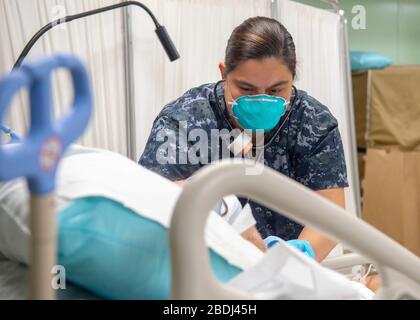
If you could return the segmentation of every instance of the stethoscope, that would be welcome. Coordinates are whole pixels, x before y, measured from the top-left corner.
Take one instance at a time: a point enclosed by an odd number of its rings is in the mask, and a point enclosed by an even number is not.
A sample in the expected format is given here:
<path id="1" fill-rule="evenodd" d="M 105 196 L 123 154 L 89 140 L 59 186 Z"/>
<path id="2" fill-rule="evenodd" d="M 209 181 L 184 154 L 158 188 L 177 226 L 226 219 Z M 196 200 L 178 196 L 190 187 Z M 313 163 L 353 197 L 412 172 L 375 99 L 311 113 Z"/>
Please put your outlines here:
<path id="1" fill-rule="evenodd" d="M 256 151 L 263 149 L 261 153 L 260 151 L 255 158 L 255 163 L 259 162 L 264 152 L 265 148 L 270 146 L 279 134 L 289 118 L 291 114 L 296 97 L 296 94 L 294 94 L 286 109 L 286 113 L 283 117 L 283 119 L 280 124 L 270 136 L 267 142 L 264 141 L 264 145 L 258 145 L 251 147 Z M 217 92 L 218 86 L 226 80 L 219 80 L 215 85 L 213 89 L 213 94 L 215 98 L 216 105 L 221 116 L 224 117 L 231 131 L 234 129 L 229 119 L 226 119 L 226 114 L 224 114 L 223 109 L 219 102 L 219 98 Z M 228 211 L 227 204 L 224 200 L 223 203 L 225 206 L 225 215 Z M 243 207 L 245 207 L 251 201 L 248 197 L 246 202 Z M 296 88 L 293 86 L 292 90 L 296 93 Z"/>

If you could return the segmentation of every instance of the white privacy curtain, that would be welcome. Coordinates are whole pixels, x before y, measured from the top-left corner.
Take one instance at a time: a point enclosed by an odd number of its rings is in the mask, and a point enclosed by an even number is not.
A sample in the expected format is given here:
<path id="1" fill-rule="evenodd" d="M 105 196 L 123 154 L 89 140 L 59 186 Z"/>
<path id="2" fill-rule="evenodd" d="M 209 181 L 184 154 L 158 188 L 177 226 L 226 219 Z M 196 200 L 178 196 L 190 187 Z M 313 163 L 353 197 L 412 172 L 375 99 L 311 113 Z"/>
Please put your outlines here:
<path id="1" fill-rule="evenodd" d="M 166 27 L 181 56 L 179 60 L 171 63 L 164 52 L 154 32 L 154 26 L 144 12 L 135 8 L 131 9 L 132 28 L 133 34 L 134 84 L 136 119 L 137 159 L 142 154 L 154 119 L 165 104 L 175 99 L 192 87 L 211 82 L 215 82 L 221 78 L 217 65 L 224 59 L 224 53 L 228 39 L 233 29 L 247 18 L 254 16 L 270 16 L 271 1 L 263 0 L 147 0 L 143 1 L 156 15 L 160 23 Z"/>
<path id="2" fill-rule="evenodd" d="M 126 111 L 125 93 L 124 44 L 123 21 L 122 8 L 70 22 L 56 27 L 46 33 L 37 43 L 30 52 L 28 58 L 55 52 L 72 52 L 82 59 L 89 69 L 92 80 L 92 87 L 94 94 L 94 113 L 88 129 L 79 142 L 85 145 L 107 149 L 127 155 Z M 14 63 L 24 46 L 37 30 L 49 22 L 61 17 L 82 12 L 120 2 L 115 0 L 0 0 L 0 76 L 10 71 Z M 66 73 L 61 71 L 55 76 L 54 87 L 54 94 L 55 114 L 59 116 L 71 103 L 72 92 L 69 86 L 70 79 Z M 23 94 L 15 100 L 6 123 L 20 133 L 25 132 L 28 119 L 27 97 Z"/>
<path id="3" fill-rule="evenodd" d="M 80 142 L 85 145 L 103 148 L 128 155 L 128 144 L 135 140 L 135 159 L 139 158 L 144 149 L 154 119 L 163 106 L 193 87 L 220 79 L 218 65 L 223 59 L 228 38 L 234 28 L 250 16 L 276 16 L 291 32 L 296 43 L 298 63 L 297 87 L 305 90 L 329 107 L 338 120 L 346 155 L 350 187 L 346 192 L 346 207 L 352 213 L 357 213 L 355 166 L 351 158 L 354 154 L 351 145 L 351 120 L 348 116 L 346 96 L 348 92 L 345 81 L 346 71 L 341 52 L 343 32 L 339 15 L 287 0 L 146 0 L 141 1 L 152 10 L 160 23 L 166 27 L 181 56 L 180 60 L 170 63 L 154 31 L 155 27 L 147 14 L 137 6 L 128 9 L 131 34 L 130 45 L 125 51 L 125 43 L 123 8 L 71 22 L 53 29 L 43 36 L 31 51 L 29 57 L 59 51 L 73 52 L 85 61 L 90 71 L 94 94 L 94 113 L 93 120 Z M 0 0 L 0 76 L 9 71 L 26 43 L 38 29 L 47 23 L 65 15 L 78 13 L 119 2 L 114 0 Z M 72 92 L 69 88 L 67 74 L 59 73 L 54 88 L 55 111 L 58 115 L 69 105 Z M 24 132 L 28 114 L 22 95 L 14 103 L 7 123 L 19 132 Z M 135 111 L 134 128 L 131 137 L 127 135 L 129 124 L 127 103 L 133 98 Z M 133 80 L 129 85 L 133 90 L 133 96 L 127 96 L 126 70 L 132 71 Z M 125 54 L 130 54 L 132 59 L 125 59 Z"/>
<path id="4" fill-rule="evenodd" d="M 356 187 L 357 183 L 353 159 L 354 153 L 352 146 L 352 121 L 348 115 L 349 104 L 347 99 L 346 64 L 343 58 L 347 54 L 344 50 L 343 45 L 344 34 L 340 15 L 313 7 L 287 0 L 278 0 L 275 14 L 280 22 L 284 24 L 293 37 L 296 46 L 297 60 L 297 80 L 295 84 L 298 88 L 306 91 L 328 107 L 332 113 L 337 118 L 344 147 L 350 188 L 346 188 L 346 209 L 353 214 L 357 215 L 357 206 Z"/>

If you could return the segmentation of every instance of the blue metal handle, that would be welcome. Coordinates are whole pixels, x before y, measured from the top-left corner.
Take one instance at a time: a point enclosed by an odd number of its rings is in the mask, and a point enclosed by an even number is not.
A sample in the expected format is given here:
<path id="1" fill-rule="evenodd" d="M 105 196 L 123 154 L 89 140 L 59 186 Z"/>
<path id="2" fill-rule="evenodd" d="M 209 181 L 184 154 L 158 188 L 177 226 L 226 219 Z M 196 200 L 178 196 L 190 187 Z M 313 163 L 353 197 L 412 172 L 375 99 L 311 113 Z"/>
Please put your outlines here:
<path id="1" fill-rule="evenodd" d="M 18 144 L 9 144 L 0 146 L 0 180 L 8 180 L 26 176 L 31 193 L 39 195 L 46 194 L 53 191 L 55 186 L 55 176 L 58 164 L 65 149 L 79 137 L 80 137 L 88 125 L 92 109 L 92 101 L 89 77 L 82 62 L 74 56 L 65 54 L 59 54 L 54 56 L 40 59 L 24 65 L 0 80 L 0 124 L 13 97 L 24 87 L 29 87 L 31 120 L 27 138 Z M 74 89 L 74 99 L 69 112 L 60 119 L 53 121 L 51 117 L 53 113 L 52 105 L 51 74 L 56 68 L 65 68 L 70 72 Z"/>

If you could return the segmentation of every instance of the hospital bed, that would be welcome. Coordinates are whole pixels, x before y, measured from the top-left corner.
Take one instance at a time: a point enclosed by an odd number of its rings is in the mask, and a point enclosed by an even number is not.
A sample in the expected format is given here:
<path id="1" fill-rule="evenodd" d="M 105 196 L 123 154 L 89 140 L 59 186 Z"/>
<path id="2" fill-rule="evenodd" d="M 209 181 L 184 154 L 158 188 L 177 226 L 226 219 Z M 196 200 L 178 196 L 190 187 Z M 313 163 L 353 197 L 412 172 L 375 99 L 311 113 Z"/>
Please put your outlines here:
<path id="1" fill-rule="evenodd" d="M 340 267 L 356 262 L 373 261 L 381 276 L 382 286 L 375 296 L 378 299 L 420 299 L 420 258 L 370 225 L 347 213 L 346 211 L 294 181 L 259 163 L 237 160 L 225 160 L 216 165 L 212 165 L 197 173 L 185 187 L 175 208 L 170 230 L 173 283 L 172 296 L 176 299 L 251 299 L 251 296 L 219 283 L 212 274 L 204 241 L 202 236 L 208 213 L 216 201 L 226 195 L 235 194 L 251 198 L 301 223 L 318 229 L 331 238 L 345 245 L 368 259 L 353 255 L 342 263 Z M 340 266 L 340 260 L 334 260 L 331 265 Z M 246 174 L 256 170 L 261 173 L 257 175 Z"/>
<path id="2" fill-rule="evenodd" d="M 356 263 L 373 262 L 381 274 L 383 287 L 376 297 L 388 299 L 420 298 L 420 259 L 377 230 L 324 199 L 308 189 L 273 170 L 252 162 L 233 160 L 227 160 L 203 168 L 185 187 L 179 198 L 173 214 L 170 231 L 170 240 L 172 265 L 172 297 L 178 299 L 228 299 L 253 298 L 248 294 L 218 283 L 210 269 L 208 252 L 204 242 L 203 235 L 208 213 L 222 196 L 234 194 L 250 197 L 304 224 L 313 226 L 367 258 L 355 255 L 330 261 L 330 267 L 343 267 Z M 29 177 L 29 187 L 32 193 L 31 251 L 32 255 L 30 297 L 37 299 L 55 299 L 55 293 L 51 288 L 51 267 L 55 264 L 56 240 L 56 231 L 52 201 L 55 175 L 58 163 L 65 148 L 79 136 L 87 126 L 91 110 L 91 106 L 88 79 L 82 64 L 75 57 L 59 55 L 52 58 L 40 60 L 34 65 L 15 71 L 0 83 L 0 120 L 9 104 L 12 97 L 22 87 L 31 86 L 31 127 L 27 140 L 16 146 L 0 146 L 0 179 L 7 180 L 18 177 Z M 50 120 L 50 103 L 48 99 L 50 84 L 45 78 L 57 67 L 68 68 L 73 78 L 75 89 L 75 99 L 71 111 L 57 123 Z M 3 260 L 0 264 L 0 282 L 3 296 L 22 298 L 25 293 L 22 286 L 27 280 L 24 269 L 19 265 Z M 67 298 L 94 298 L 74 286 L 75 295 L 68 294 Z M 259 175 L 247 175 L 247 170 L 255 171 L 259 170 Z"/>

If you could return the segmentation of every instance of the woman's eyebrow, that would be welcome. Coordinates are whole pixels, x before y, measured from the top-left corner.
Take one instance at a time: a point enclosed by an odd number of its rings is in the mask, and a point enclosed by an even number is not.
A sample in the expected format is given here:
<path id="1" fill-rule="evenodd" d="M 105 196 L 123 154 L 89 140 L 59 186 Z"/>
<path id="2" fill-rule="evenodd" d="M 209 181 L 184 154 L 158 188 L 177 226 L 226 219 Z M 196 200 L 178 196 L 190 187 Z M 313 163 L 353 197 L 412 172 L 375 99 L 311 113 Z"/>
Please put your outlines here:
<path id="1" fill-rule="evenodd" d="M 242 86 L 248 87 L 254 89 L 258 88 L 254 85 L 245 81 L 239 80 L 235 80 L 236 84 Z"/>
<path id="2" fill-rule="evenodd" d="M 252 84 L 242 80 L 235 80 L 236 84 L 240 86 L 248 87 L 252 89 L 257 89 L 258 87 Z M 287 84 L 290 81 L 286 80 L 282 80 L 282 81 L 277 82 L 267 88 L 270 89 L 283 85 Z"/>
<path id="3" fill-rule="evenodd" d="M 283 85 L 287 84 L 289 81 L 285 80 L 281 80 L 283 81 L 280 81 L 276 83 L 275 83 L 268 88 L 269 89 L 270 89 Z"/>

